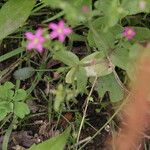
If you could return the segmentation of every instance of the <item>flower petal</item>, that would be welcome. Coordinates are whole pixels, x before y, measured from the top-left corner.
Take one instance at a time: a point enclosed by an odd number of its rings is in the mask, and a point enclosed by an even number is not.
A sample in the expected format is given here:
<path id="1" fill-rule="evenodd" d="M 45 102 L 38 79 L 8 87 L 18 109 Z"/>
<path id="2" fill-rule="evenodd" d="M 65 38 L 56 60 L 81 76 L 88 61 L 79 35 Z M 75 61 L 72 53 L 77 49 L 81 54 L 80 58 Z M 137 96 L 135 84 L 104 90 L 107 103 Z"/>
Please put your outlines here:
<path id="1" fill-rule="evenodd" d="M 29 40 L 33 40 L 35 38 L 34 34 L 30 32 L 26 32 L 25 35 L 25 37 Z"/>
<path id="2" fill-rule="evenodd" d="M 57 37 L 58 37 L 59 33 L 58 35 L 58 32 L 54 31 L 50 33 L 51 40 L 52 39 L 53 39 Z"/>
<path id="3" fill-rule="evenodd" d="M 31 42 L 28 43 L 26 48 L 29 50 L 30 50 L 34 48 L 34 44 Z"/>
<path id="4" fill-rule="evenodd" d="M 53 30 L 57 30 L 58 26 L 56 23 L 50 23 L 48 27 Z"/>
<path id="5" fill-rule="evenodd" d="M 60 20 L 58 24 L 58 25 L 60 29 L 64 29 L 65 28 L 65 24 L 63 20 Z"/>
<path id="6" fill-rule="evenodd" d="M 69 28 L 66 28 L 63 30 L 64 34 L 68 35 L 68 34 L 72 33 L 72 29 L 68 27 Z"/>
<path id="7" fill-rule="evenodd" d="M 43 43 L 45 40 L 45 38 L 44 37 L 40 37 L 38 38 L 39 42 Z"/>
<path id="8" fill-rule="evenodd" d="M 43 52 L 43 48 L 42 44 L 37 44 L 36 46 L 36 50 L 41 53 Z"/>
<path id="9" fill-rule="evenodd" d="M 35 34 L 36 38 L 37 36 L 38 38 L 42 36 L 43 30 L 40 28 L 36 30 Z"/>
<path id="10" fill-rule="evenodd" d="M 59 41 L 64 42 L 65 38 L 65 35 L 63 34 L 59 34 Z"/>

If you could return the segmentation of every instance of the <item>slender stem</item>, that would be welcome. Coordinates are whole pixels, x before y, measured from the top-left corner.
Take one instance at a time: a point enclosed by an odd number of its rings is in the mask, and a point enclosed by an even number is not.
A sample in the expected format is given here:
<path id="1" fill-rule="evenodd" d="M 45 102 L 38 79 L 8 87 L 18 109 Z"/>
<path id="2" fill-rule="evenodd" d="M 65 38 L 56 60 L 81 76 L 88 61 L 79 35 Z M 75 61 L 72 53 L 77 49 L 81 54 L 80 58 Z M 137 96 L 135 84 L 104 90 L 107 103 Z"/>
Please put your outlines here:
<path id="1" fill-rule="evenodd" d="M 93 83 L 92 87 L 86 100 L 85 108 L 83 114 L 83 115 L 79 129 L 79 131 L 77 137 L 77 143 L 76 150 L 77 150 L 78 146 L 78 144 L 81 132 L 85 119 L 88 106 L 90 98 L 95 86 L 97 79 L 97 77 L 95 77 L 95 79 Z"/>
<path id="2" fill-rule="evenodd" d="M 13 127 L 16 123 L 16 119 L 17 119 L 15 115 L 14 115 L 12 123 L 10 125 L 6 131 L 6 133 L 5 133 L 2 145 L 2 150 L 8 150 L 8 144 L 9 140 Z"/>

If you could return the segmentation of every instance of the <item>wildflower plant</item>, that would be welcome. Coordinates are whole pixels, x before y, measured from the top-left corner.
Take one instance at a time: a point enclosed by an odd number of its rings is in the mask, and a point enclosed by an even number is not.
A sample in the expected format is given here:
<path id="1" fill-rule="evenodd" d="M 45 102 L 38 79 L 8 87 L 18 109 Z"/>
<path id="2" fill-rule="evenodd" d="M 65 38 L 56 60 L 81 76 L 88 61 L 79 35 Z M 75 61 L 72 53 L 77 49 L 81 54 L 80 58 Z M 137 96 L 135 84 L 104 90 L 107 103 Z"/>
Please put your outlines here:
<path id="1" fill-rule="evenodd" d="M 25 82 L 29 80 L 29 84 L 23 86 L 28 90 L 18 89 L 10 82 L 6 82 L 0 86 L 0 120 L 2 120 L 9 114 L 14 114 L 20 118 L 24 118 L 30 111 L 25 101 L 28 95 L 32 94 L 37 96 L 36 89 L 37 91 L 39 81 L 43 81 L 46 82 L 46 90 L 41 92 L 45 100 L 48 96 L 52 94 L 51 108 L 56 112 L 63 112 L 64 109 L 70 109 L 71 107 L 70 103 L 77 103 L 76 98 L 79 96 L 86 95 L 86 107 L 88 104 L 94 90 L 97 94 L 98 99 L 103 99 L 106 93 L 107 93 L 110 103 L 116 103 L 121 102 L 127 95 L 127 90 L 125 86 L 127 82 L 135 79 L 135 63 L 139 56 L 141 55 L 144 48 L 150 40 L 150 34 L 149 19 L 148 21 L 150 10 L 150 0 L 71 0 L 43 0 L 39 1 L 31 0 L 9 0 L 0 8 L 0 42 L 9 35 L 13 36 L 18 34 L 22 36 L 18 42 L 22 41 L 21 46 L 11 52 L 6 53 L 4 56 L 0 56 L 0 62 L 6 61 L 10 58 L 15 56 L 18 60 L 0 73 L 0 82 L 4 82 L 7 76 L 14 71 L 13 76 L 17 82 Z M 47 13 L 40 18 L 42 20 L 35 25 L 35 24 L 29 21 L 33 17 L 38 17 L 37 12 L 45 8 Z M 54 79 L 50 74 L 54 74 L 53 69 L 59 76 Z M 76 142 L 79 143 L 80 131 Z M 81 49 L 79 53 L 77 49 L 78 45 Z M 84 121 L 86 115 L 84 113 L 83 120 Z M 69 134 L 67 131 L 67 136 L 65 137 L 65 141 Z M 80 130 L 81 131 L 83 123 L 82 122 Z M 13 13 L 15 9 L 17 13 Z M 15 39 L 20 38 L 16 36 Z M 119 77 L 121 73 L 123 76 Z"/>

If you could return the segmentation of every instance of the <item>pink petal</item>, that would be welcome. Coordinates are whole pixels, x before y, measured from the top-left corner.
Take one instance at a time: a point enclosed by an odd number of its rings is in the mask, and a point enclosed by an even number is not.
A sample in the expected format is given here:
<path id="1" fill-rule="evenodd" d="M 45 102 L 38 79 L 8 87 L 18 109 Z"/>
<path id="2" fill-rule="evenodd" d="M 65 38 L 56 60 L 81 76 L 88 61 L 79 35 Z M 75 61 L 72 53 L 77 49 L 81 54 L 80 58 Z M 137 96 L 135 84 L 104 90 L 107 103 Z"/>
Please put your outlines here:
<path id="1" fill-rule="evenodd" d="M 55 23 L 50 23 L 48 27 L 53 30 L 56 30 L 58 27 L 59 26 Z"/>
<path id="2" fill-rule="evenodd" d="M 123 36 L 126 37 L 127 36 L 127 32 L 123 32 Z"/>
<path id="3" fill-rule="evenodd" d="M 82 12 L 85 13 L 89 12 L 89 7 L 86 5 L 85 4 L 82 8 Z"/>
<path id="4" fill-rule="evenodd" d="M 36 37 L 32 34 L 34 33 L 28 32 L 26 32 L 25 35 L 28 40 L 32 40 Z"/>
<path id="5" fill-rule="evenodd" d="M 35 36 L 37 37 L 41 37 L 43 32 L 44 31 L 40 28 L 36 30 Z"/>
<path id="6" fill-rule="evenodd" d="M 66 28 L 63 30 L 64 34 L 68 35 L 68 34 L 72 33 L 72 29 L 68 28 Z"/>
<path id="7" fill-rule="evenodd" d="M 58 32 L 54 31 L 50 33 L 51 40 L 52 39 L 53 39 L 57 37 L 58 37 L 59 33 L 58 35 Z"/>
<path id="8" fill-rule="evenodd" d="M 42 37 L 37 38 L 40 40 L 38 41 L 42 43 L 46 40 L 44 39 L 46 38 Z"/>
<path id="9" fill-rule="evenodd" d="M 43 53 L 43 48 L 42 44 L 37 44 L 36 47 L 37 51 L 41 53 L 42 51 Z"/>
<path id="10" fill-rule="evenodd" d="M 65 38 L 65 35 L 63 34 L 59 34 L 59 41 L 64 42 Z"/>
<path id="11" fill-rule="evenodd" d="M 134 36 L 130 35 L 126 36 L 126 38 L 130 40 L 133 39 Z"/>
<path id="12" fill-rule="evenodd" d="M 60 20 L 58 24 L 59 28 L 64 29 L 65 28 L 65 24 L 63 20 Z"/>
<path id="13" fill-rule="evenodd" d="M 29 50 L 30 50 L 34 48 L 34 44 L 31 42 L 28 43 L 26 48 Z"/>

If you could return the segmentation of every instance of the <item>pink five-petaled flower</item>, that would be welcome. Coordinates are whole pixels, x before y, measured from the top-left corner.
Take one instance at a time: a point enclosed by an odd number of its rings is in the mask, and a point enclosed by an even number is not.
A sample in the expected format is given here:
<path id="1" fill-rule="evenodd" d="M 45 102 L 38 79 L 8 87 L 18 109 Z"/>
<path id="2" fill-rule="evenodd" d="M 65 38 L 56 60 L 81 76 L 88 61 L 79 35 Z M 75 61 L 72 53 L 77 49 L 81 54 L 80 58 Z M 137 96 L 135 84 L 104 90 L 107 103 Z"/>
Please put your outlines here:
<path id="1" fill-rule="evenodd" d="M 129 40 L 133 39 L 136 34 L 136 33 L 133 28 L 129 27 L 125 27 L 123 33 L 124 38 L 125 37 Z"/>
<path id="2" fill-rule="evenodd" d="M 86 5 L 85 4 L 82 8 L 82 12 L 84 13 L 88 13 L 89 11 L 89 7 Z"/>
<path id="3" fill-rule="evenodd" d="M 72 31 L 72 29 L 70 28 L 65 26 L 65 24 L 63 20 L 61 20 L 57 23 L 59 24 L 54 23 L 50 23 L 49 26 L 49 28 L 53 30 L 50 34 L 50 37 L 51 39 L 58 38 L 59 41 L 64 42 L 66 36 L 70 34 Z"/>
<path id="4" fill-rule="evenodd" d="M 34 49 L 35 49 L 40 53 L 44 52 L 43 51 L 43 44 L 45 40 L 45 38 L 41 35 L 43 34 L 43 30 L 40 28 L 36 30 L 35 34 L 31 33 L 32 32 L 27 32 L 26 31 L 25 36 L 28 40 L 28 43 L 26 48 L 29 50 Z"/>

